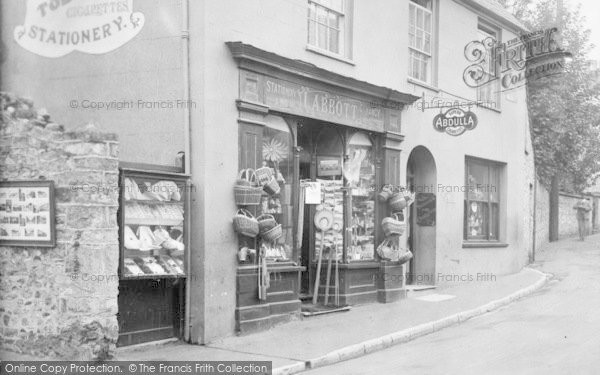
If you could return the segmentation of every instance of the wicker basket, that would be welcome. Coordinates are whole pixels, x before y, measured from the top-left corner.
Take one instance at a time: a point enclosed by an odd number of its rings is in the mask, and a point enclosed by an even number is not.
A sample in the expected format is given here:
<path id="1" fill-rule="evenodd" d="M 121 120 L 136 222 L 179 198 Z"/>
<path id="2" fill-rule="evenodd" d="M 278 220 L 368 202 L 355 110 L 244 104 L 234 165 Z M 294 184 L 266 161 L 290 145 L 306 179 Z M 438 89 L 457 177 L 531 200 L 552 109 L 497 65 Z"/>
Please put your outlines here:
<path id="1" fill-rule="evenodd" d="M 280 188 L 279 184 L 273 175 L 271 177 L 268 183 L 263 186 L 263 190 L 269 194 L 271 195 L 275 195 L 279 193 L 280 192 Z"/>
<path id="2" fill-rule="evenodd" d="M 243 169 L 239 172 L 238 177 L 236 181 L 236 186 L 256 186 L 256 182 L 252 180 L 252 176 L 253 170 L 249 168 L 247 169 Z"/>
<path id="3" fill-rule="evenodd" d="M 259 216 L 258 215 L 257 219 L 259 226 L 259 231 L 261 234 L 277 226 L 277 223 L 272 214 L 263 214 Z"/>
<path id="4" fill-rule="evenodd" d="M 273 171 L 271 168 L 267 167 L 263 167 L 256 169 L 255 173 L 256 179 L 258 184 L 262 186 L 266 185 L 271 179 L 273 176 Z"/>
<path id="5" fill-rule="evenodd" d="M 382 227 L 385 237 L 404 234 L 406 228 L 406 224 L 402 221 L 399 220 L 398 215 L 393 215 L 393 217 L 387 217 L 382 220 Z"/>
<path id="6" fill-rule="evenodd" d="M 270 242 L 274 242 L 282 236 L 282 228 L 281 224 L 276 225 L 276 226 L 261 234 L 261 237 L 265 240 Z"/>
<path id="7" fill-rule="evenodd" d="M 378 197 L 379 201 L 384 202 L 388 201 L 390 197 L 391 197 L 393 193 L 393 189 L 392 185 L 387 184 L 382 187 L 380 192 L 378 193 Z"/>
<path id="8" fill-rule="evenodd" d="M 399 252 L 392 240 L 386 238 L 382 242 L 377 248 L 376 251 L 379 257 L 383 260 L 387 260 L 394 261 L 398 259 Z"/>
<path id="9" fill-rule="evenodd" d="M 256 185 L 255 175 L 252 169 L 244 169 L 238 174 L 238 179 L 234 188 L 234 196 L 236 205 L 242 206 L 259 205 L 261 200 L 262 187 Z"/>
<path id="10" fill-rule="evenodd" d="M 402 193 L 398 192 L 395 192 L 390 198 L 388 202 L 390 207 L 393 211 L 399 211 L 403 209 L 407 206 L 407 202 L 406 199 Z"/>
<path id="11" fill-rule="evenodd" d="M 248 211 L 244 209 L 239 209 L 233 218 L 233 222 L 234 230 L 239 234 L 250 237 L 256 237 L 259 232 L 259 225 L 257 219 Z"/>
<path id="12" fill-rule="evenodd" d="M 410 250 L 406 250 L 406 252 L 400 255 L 399 254 L 398 261 L 401 264 L 407 263 L 406 262 L 413 258 L 413 255 L 411 251 Z"/>

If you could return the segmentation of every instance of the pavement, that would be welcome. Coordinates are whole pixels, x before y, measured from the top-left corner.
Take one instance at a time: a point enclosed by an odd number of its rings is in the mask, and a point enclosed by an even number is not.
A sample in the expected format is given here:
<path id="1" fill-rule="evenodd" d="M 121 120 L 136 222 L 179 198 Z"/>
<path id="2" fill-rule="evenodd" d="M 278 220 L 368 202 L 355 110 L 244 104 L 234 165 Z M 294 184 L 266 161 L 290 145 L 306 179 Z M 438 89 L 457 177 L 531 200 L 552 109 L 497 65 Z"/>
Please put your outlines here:
<path id="1" fill-rule="evenodd" d="M 600 236 L 596 235 L 583 242 L 573 239 L 552 243 L 536 254 L 536 261 L 532 266 L 553 276 L 546 285 L 523 300 L 468 321 L 412 341 L 354 359 L 310 370 L 305 375 L 317 375 L 342 374 L 346 375 L 413 374 L 541 374 L 600 374 L 600 298 Z"/>
<path id="2" fill-rule="evenodd" d="M 118 360 L 147 361 L 180 361 L 227 360 L 231 361 L 260 360 L 273 361 L 273 374 L 290 374 L 329 365 L 359 357 L 397 345 L 457 324 L 507 305 L 542 288 L 547 283 L 549 276 L 537 270 L 527 267 L 514 275 L 494 275 L 484 280 L 447 284 L 431 290 L 409 292 L 408 298 L 389 304 L 372 304 L 352 307 L 351 311 L 303 318 L 275 327 L 267 331 L 240 336 L 230 337 L 205 345 L 190 345 L 178 342 L 132 348 L 122 348 L 117 351 Z"/>

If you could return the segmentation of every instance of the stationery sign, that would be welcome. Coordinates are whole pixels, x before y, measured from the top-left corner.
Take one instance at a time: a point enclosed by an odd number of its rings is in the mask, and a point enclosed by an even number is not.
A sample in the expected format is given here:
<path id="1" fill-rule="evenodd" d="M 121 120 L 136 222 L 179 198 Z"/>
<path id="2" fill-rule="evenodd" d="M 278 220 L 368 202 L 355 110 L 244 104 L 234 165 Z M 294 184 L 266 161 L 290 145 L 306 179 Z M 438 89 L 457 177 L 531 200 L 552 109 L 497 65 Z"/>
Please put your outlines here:
<path id="1" fill-rule="evenodd" d="M 144 15 L 138 12 L 133 12 L 132 4 L 134 0 L 119 0 L 115 1 L 95 0 L 28 0 L 24 24 L 16 27 L 14 31 L 14 38 L 19 45 L 29 51 L 45 57 L 56 58 L 66 55 L 71 52 L 76 51 L 92 54 L 102 54 L 116 49 L 125 44 L 139 33 L 144 25 Z"/>
<path id="2" fill-rule="evenodd" d="M 458 136 L 469 130 L 473 130 L 477 125 L 478 120 L 475 114 L 469 111 L 465 111 L 456 107 L 449 109 L 445 114 L 439 114 L 434 117 L 433 124 L 435 130 L 446 133 L 453 136 Z"/>

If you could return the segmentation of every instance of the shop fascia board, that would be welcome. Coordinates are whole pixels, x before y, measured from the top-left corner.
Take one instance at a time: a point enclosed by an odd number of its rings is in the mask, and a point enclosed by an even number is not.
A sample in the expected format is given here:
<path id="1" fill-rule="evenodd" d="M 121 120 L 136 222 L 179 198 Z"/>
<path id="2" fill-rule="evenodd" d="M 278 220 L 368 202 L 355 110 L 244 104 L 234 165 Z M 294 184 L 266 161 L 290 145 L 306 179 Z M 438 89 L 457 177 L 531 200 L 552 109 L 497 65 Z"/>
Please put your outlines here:
<path id="1" fill-rule="evenodd" d="M 286 73 L 296 77 L 306 79 L 368 97 L 380 99 L 385 101 L 399 104 L 403 107 L 411 104 L 420 98 L 416 96 L 362 81 L 320 68 L 313 64 L 304 61 L 287 58 L 241 42 L 225 42 L 240 68 L 285 79 L 281 74 Z"/>

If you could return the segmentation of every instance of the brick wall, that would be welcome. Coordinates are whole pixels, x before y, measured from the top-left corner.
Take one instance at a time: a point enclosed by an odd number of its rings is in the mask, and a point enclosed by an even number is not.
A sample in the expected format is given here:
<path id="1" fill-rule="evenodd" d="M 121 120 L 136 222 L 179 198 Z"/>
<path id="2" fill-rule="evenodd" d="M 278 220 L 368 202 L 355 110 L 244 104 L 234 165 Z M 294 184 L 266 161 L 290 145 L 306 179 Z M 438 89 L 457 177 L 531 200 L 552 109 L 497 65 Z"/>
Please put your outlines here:
<path id="1" fill-rule="evenodd" d="M 0 246 L 0 349 L 54 359 L 106 359 L 112 357 L 118 334 L 117 315 L 118 279 L 117 274 L 119 254 L 117 214 L 118 204 L 118 144 L 114 135 L 100 132 L 92 126 L 66 133 L 61 126 L 50 122 L 48 116 L 39 116 L 29 101 L 2 94 L 2 122 L 0 126 L 0 181 L 36 180 L 53 180 L 55 185 L 56 214 L 55 218 L 57 245 L 53 248 Z"/>

